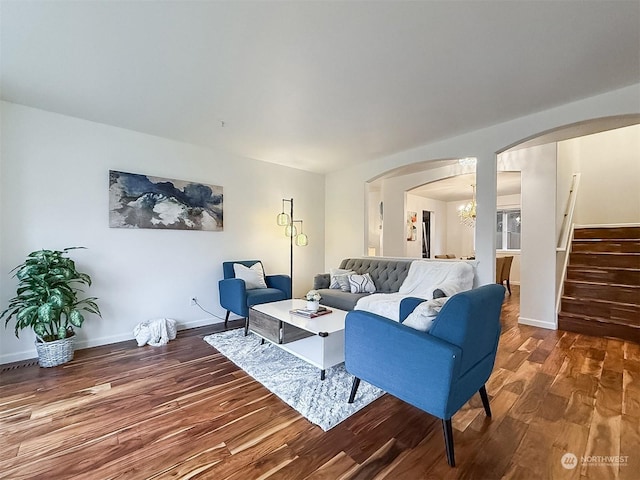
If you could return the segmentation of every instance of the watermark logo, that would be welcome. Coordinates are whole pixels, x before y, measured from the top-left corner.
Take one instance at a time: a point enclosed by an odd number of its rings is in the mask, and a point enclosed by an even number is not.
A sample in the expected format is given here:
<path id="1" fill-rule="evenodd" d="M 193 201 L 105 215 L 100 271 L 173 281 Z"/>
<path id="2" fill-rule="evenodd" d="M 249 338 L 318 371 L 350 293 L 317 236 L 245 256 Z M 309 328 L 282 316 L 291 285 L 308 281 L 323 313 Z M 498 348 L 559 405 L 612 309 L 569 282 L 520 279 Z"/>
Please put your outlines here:
<path id="1" fill-rule="evenodd" d="M 577 458 L 575 454 L 571 453 L 566 453 L 562 456 L 561 460 L 561 464 L 563 468 L 570 470 L 576 468 L 577 464 Z"/>
<path id="2" fill-rule="evenodd" d="M 629 456 L 611 455 L 589 455 L 580 457 L 580 463 L 585 464 L 598 466 L 617 465 L 622 467 L 628 465 L 629 460 Z M 575 469 L 578 465 L 578 458 L 574 453 L 566 452 L 561 458 L 561 463 L 562 467 L 568 470 Z"/>

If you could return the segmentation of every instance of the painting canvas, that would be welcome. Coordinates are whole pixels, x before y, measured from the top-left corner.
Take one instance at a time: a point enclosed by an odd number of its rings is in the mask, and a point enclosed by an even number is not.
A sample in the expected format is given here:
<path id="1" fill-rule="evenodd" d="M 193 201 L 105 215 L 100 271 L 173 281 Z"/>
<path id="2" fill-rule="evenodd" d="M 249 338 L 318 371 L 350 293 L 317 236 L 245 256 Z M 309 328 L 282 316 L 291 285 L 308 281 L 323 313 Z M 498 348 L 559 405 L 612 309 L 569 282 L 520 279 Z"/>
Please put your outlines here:
<path id="1" fill-rule="evenodd" d="M 407 211 L 407 241 L 417 241 L 417 212 Z"/>
<path id="2" fill-rule="evenodd" d="M 109 175 L 109 226 L 117 228 L 142 228 L 219 231 L 223 230 L 223 187 L 217 186 L 110 170 Z"/>

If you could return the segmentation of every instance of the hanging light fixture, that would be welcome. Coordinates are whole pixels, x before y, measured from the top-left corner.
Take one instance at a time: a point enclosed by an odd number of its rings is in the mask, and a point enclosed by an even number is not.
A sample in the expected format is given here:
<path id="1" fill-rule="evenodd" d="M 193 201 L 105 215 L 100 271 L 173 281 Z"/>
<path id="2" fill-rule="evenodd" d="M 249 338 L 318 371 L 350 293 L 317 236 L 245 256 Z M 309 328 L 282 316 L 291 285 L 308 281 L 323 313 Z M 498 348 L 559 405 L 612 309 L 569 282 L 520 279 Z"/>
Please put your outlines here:
<path id="1" fill-rule="evenodd" d="M 297 235 L 297 229 L 293 223 L 294 222 L 290 223 L 292 224 L 286 225 L 285 229 L 285 233 L 284 233 L 286 237 L 294 237 L 294 239 Z"/>
<path id="2" fill-rule="evenodd" d="M 290 215 L 284 212 L 284 203 L 287 201 L 291 201 L 292 204 L 292 199 L 290 200 L 283 199 L 282 202 L 282 213 L 278 214 L 277 219 L 277 225 L 282 226 L 286 226 L 290 224 Z"/>
<path id="3" fill-rule="evenodd" d="M 303 233 L 303 221 L 301 220 L 295 220 L 291 223 L 300 223 L 300 231 L 298 234 L 296 230 L 295 231 L 295 226 L 293 226 L 294 231 L 295 243 L 298 246 L 307 246 L 308 244 L 308 239 L 307 235 Z"/>
<path id="4" fill-rule="evenodd" d="M 466 157 L 458 159 L 458 163 L 462 166 L 467 167 L 471 167 L 471 166 L 475 167 L 477 163 L 477 158 L 475 157 Z"/>
<path id="5" fill-rule="evenodd" d="M 472 200 L 465 205 L 461 205 L 458 209 L 458 215 L 462 224 L 469 227 L 474 227 L 476 219 L 476 211 L 477 203 L 476 205 L 475 185 L 471 185 L 472 189 Z"/>

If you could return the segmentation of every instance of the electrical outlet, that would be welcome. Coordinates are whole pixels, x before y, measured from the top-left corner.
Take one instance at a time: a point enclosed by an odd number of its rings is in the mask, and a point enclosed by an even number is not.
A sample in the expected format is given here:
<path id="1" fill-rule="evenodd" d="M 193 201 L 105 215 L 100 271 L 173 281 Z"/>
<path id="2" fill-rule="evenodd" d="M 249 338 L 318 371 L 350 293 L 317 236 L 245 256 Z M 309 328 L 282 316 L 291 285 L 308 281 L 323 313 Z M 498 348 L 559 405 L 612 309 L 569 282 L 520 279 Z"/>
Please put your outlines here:
<path id="1" fill-rule="evenodd" d="M 189 297 L 189 305 L 192 306 L 196 306 L 197 304 L 197 298 L 196 296 L 193 296 Z"/>

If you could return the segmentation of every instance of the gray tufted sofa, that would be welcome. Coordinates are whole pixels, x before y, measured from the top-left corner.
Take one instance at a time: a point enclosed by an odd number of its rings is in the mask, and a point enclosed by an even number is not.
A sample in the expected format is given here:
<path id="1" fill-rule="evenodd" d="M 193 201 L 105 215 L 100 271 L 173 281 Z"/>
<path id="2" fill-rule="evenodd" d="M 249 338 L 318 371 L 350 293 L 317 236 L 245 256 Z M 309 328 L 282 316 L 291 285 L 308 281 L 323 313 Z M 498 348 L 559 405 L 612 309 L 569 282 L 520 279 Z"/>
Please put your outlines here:
<path id="1" fill-rule="evenodd" d="M 413 259 L 385 259 L 372 257 L 370 258 L 349 258 L 342 261 L 339 268 L 352 270 L 359 274 L 369 273 L 376 287 L 376 293 L 396 293 L 406 278 Z M 352 310 L 360 298 L 369 294 L 365 293 L 357 294 L 329 288 L 330 284 L 330 273 L 325 273 L 314 276 L 314 289 L 318 290 L 322 297 L 320 304 L 348 311 Z"/>

